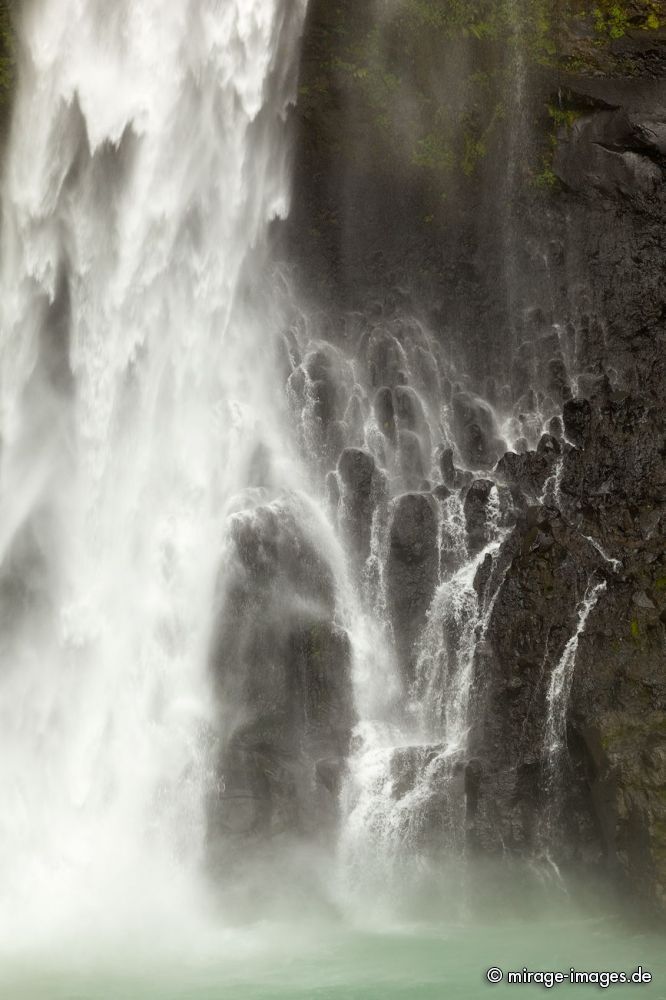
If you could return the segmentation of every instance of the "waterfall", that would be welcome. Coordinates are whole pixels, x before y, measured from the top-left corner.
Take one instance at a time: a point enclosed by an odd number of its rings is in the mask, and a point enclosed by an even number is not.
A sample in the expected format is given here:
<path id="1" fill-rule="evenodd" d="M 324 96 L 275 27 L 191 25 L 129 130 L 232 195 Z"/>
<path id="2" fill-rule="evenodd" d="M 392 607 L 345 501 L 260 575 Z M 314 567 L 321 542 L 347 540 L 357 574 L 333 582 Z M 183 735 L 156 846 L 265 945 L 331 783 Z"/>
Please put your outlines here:
<path id="1" fill-rule="evenodd" d="M 553 845 L 557 843 L 557 825 L 562 819 L 564 784 L 566 776 L 564 767 L 567 742 L 567 716 L 579 644 L 590 617 L 603 593 L 608 589 L 605 580 L 594 583 L 591 579 L 576 610 L 576 627 L 551 675 L 546 696 L 546 716 L 543 741 L 544 764 L 543 769 L 544 791 L 546 797 L 543 814 L 540 818 L 538 839 L 550 863 L 554 864 L 549 853 Z"/>
<path id="2" fill-rule="evenodd" d="M 503 577 L 497 558 L 504 532 L 500 526 L 500 504 L 497 488 L 492 487 L 485 512 L 486 545 L 477 553 L 468 551 L 464 515 L 457 498 L 449 497 L 441 504 L 437 526 L 438 584 L 417 643 L 415 671 L 405 714 L 399 721 L 363 719 L 357 728 L 357 748 L 350 761 L 343 801 L 345 818 L 339 842 L 344 874 L 350 895 L 372 893 L 376 906 L 400 904 L 400 896 L 414 890 L 464 897 L 467 805 L 465 782 L 472 703 L 478 654 L 484 649 L 489 623 Z M 477 590 L 477 576 L 482 566 L 490 567 L 483 594 Z M 443 562 L 448 568 L 442 581 Z"/>
<path id="3" fill-rule="evenodd" d="M 589 585 L 577 611 L 577 619 L 576 630 L 567 643 L 560 659 L 552 673 L 547 696 L 547 719 L 545 735 L 545 748 L 548 759 L 552 761 L 561 753 L 566 741 L 566 716 L 580 637 L 584 632 L 587 622 L 601 595 L 607 588 L 606 582 L 602 581 L 593 585 Z"/>
<path id="4" fill-rule="evenodd" d="M 269 222 L 289 209 L 289 160 L 284 116 L 295 94 L 298 47 L 306 0 L 114 0 L 35 0 L 22 11 L 20 82 L 3 189 L 0 530 L 3 665 L 0 680 L 0 880 L 3 886 L 3 921 L 53 924 L 99 912 L 101 899 L 141 923 L 143 908 L 161 912 L 167 897 L 176 913 L 181 882 L 188 884 L 201 859 L 211 722 L 207 657 L 214 589 L 228 510 L 247 485 L 250 459 L 258 443 L 279 456 L 283 485 L 295 481 L 282 431 L 283 405 L 267 343 L 270 330 L 253 297 Z"/>

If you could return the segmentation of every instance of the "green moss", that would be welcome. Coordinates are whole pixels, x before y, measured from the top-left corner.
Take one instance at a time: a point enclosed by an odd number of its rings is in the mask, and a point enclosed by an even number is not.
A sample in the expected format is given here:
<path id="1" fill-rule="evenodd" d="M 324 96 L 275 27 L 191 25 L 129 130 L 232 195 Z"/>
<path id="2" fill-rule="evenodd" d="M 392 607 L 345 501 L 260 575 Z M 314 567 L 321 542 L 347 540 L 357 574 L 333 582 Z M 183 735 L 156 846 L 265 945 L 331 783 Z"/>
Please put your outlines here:
<path id="1" fill-rule="evenodd" d="M 617 40 L 627 34 L 632 28 L 636 28 L 648 31 L 658 30 L 661 25 L 660 10 L 662 6 L 658 0 L 644 0 L 640 3 L 632 2 L 625 0 L 596 0 L 592 13 L 595 29 L 600 36 L 604 36 L 611 40 Z"/>
<path id="2" fill-rule="evenodd" d="M 548 105 L 548 114 L 556 127 L 560 127 L 571 128 L 582 115 L 581 111 L 572 107 Z"/>
<path id="3" fill-rule="evenodd" d="M 534 177 L 534 186 L 545 192 L 553 192 L 561 186 L 553 167 L 554 156 L 558 141 L 558 131 L 562 128 L 570 129 L 583 114 L 579 109 L 567 106 L 562 103 L 558 105 L 548 104 L 548 115 L 552 124 L 547 136 L 547 146 L 541 156 L 540 168 Z"/>
<path id="4" fill-rule="evenodd" d="M 615 44 L 618 40 L 639 30 L 648 32 L 658 30 L 664 22 L 665 0 L 560 0 L 557 16 L 553 20 L 552 32 L 561 42 L 562 51 L 554 61 L 571 73 L 587 76 L 606 75 L 633 76 L 641 73 L 641 62 L 634 59 L 626 50 L 618 48 Z"/>
<path id="5" fill-rule="evenodd" d="M 540 189 L 546 191 L 554 191 L 559 185 L 559 181 L 552 168 L 552 164 L 544 159 L 541 171 L 535 175 L 534 182 L 535 186 Z"/>
<path id="6" fill-rule="evenodd" d="M 630 627 L 631 634 L 634 639 L 637 640 L 640 638 L 640 626 L 638 620 L 634 618 L 631 622 Z"/>
<path id="7" fill-rule="evenodd" d="M 629 18 L 626 11 L 620 3 L 613 3 L 610 5 L 598 6 L 593 9 L 593 13 L 595 25 L 595 30 L 600 34 L 606 34 L 612 39 L 617 39 L 622 37 L 627 31 L 629 27 Z"/>

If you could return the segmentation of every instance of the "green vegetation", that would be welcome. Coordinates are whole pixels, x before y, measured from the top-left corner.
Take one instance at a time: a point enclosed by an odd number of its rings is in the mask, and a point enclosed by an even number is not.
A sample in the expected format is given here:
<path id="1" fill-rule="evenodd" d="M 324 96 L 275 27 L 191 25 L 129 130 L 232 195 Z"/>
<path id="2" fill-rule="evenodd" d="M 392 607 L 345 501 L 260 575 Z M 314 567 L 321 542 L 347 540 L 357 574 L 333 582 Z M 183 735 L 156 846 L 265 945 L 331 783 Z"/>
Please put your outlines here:
<path id="1" fill-rule="evenodd" d="M 600 34 L 607 33 L 610 38 L 615 39 L 622 37 L 627 31 L 629 27 L 629 21 L 627 13 L 620 4 L 614 3 L 606 11 L 599 7 L 594 8 L 593 13 L 596 31 Z"/>
<path id="2" fill-rule="evenodd" d="M 560 186 L 559 181 L 552 167 L 552 162 L 549 158 L 544 157 L 541 164 L 541 168 L 534 178 L 534 183 L 537 188 L 546 191 L 556 190 Z"/>
<path id="3" fill-rule="evenodd" d="M 541 168 L 534 178 L 534 183 L 538 190 L 552 191 L 559 187 L 559 182 L 553 168 L 553 160 L 558 141 L 558 134 L 560 129 L 571 129 L 582 114 L 581 110 L 562 103 L 559 105 L 549 104 L 547 108 L 551 126 L 548 132 L 548 140 L 547 147 L 541 155 Z"/>
<path id="4" fill-rule="evenodd" d="M 666 3 L 662 0 L 567 0 L 567 23 L 582 26 L 589 25 L 589 32 L 579 31 L 577 41 L 570 44 L 570 50 L 561 63 L 570 71 L 583 74 L 608 74 L 633 75 L 636 70 L 631 58 L 613 45 L 627 35 L 660 30 L 666 21 Z"/>
<path id="5" fill-rule="evenodd" d="M 399 15 L 407 29 L 418 30 L 425 28 L 431 31 L 441 32 L 448 37 L 454 37 L 458 35 L 480 39 L 497 38 L 503 33 L 510 15 L 510 3 L 502 2 L 489 3 L 485 0 L 451 0 L 445 5 L 428 0 L 405 0 Z"/>
<path id="6" fill-rule="evenodd" d="M 564 127 L 570 129 L 581 116 L 580 110 L 574 108 L 563 106 L 556 106 L 551 104 L 547 107 L 549 116 L 557 128 Z"/>
<path id="7" fill-rule="evenodd" d="M 378 6 L 382 16 L 374 17 L 352 0 L 340 0 L 326 11 L 317 62 L 309 64 L 300 94 L 304 117 L 312 126 L 311 142 L 324 146 L 334 154 L 371 157 L 373 171 L 383 162 L 420 174 L 430 199 L 423 218 L 433 220 L 441 203 L 460 185 L 474 184 L 488 159 L 499 154 L 508 128 L 517 128 L 525 182 L 546 195 L 560 187 L 552 164 L 561 130 L 572 128 L 583 111 L 563 100 L 529 108 L 530 121 L 516 122 L 516 109 L 521 106 L 520 90 L 535 93 L 532 81 L 559 69 L 582 75 L 632 72 L 626 51 L 615 53 L 614 43 L 629 32 L 657 30 L 665 20 L 666 0 L 510 0 L 404 0 Z"/>
<path id="8" fill-rule="evenodd" d="M 661 26 L 662 4 L 654 0 L 645 0 L 641 3 L 616 2 L 618 0 L 598 0 L 592 9 L 595 28 L 598 34 L 607 36 L 611 39 L 618 39 L 622 37 L 633 28 L 645 30 L 657 30 Z"/>

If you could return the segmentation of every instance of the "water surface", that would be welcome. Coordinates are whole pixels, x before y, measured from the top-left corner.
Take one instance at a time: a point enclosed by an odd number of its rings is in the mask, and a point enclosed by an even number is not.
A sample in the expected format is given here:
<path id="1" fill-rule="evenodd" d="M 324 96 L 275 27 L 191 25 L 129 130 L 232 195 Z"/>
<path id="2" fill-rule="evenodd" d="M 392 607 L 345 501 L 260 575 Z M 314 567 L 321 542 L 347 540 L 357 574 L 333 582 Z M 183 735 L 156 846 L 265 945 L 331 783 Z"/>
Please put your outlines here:
<path id="1" fill-rule="evenodd" d="M 583 998 L 605 993 L 620 998 L 635 996 L 666 998 L 666 956 L 661 935 L 652 930 L 630 931 L 618 921 L 583 917 L 548 921 L 508 921 L 503 924 L 407 925 L 390 929 L 345 929 L 334 924 L 298 925 L 262 925 L 210 935 L 204 943 L 183 948 L 176 943 L 153 941 L 151 946 L 127 939 L 95 948 L 83 943 L 77 955 L 25 952 L 4 957 L 0 974 L 0 994 L 12 1000 L 228 1000 L 297 1000 L 314 997 L 335 1000 L 402 1000 L 453 997 L 475 1000 L 482 997 L 561 993 L 564 997 Z M 597 985 L 573 986 L 566 982 L 547 991 L 542 985 L 488 985 L 485 973 L 491 967 L 569 972 L 571 965 L 578 970 L 632 971 L 640 965 L 654 976 L 651 985 L 618 985 L 603 989 Z"/>

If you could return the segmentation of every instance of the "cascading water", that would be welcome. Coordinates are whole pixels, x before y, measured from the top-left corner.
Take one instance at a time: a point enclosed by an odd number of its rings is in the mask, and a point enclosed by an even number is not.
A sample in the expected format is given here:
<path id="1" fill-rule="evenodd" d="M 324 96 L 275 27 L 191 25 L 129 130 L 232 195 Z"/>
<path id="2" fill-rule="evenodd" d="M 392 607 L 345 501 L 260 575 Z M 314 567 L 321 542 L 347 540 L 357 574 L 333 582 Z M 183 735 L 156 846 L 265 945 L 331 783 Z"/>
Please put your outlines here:
<path id="1" fill-rule="evenodd" d="M 567 744 L 567 715 L 579 644 L 590 617 L 602 595 L 607 590 L 607 583 L 604 579 L 597 582 L 590 580 L 577 610 L 575 631 L 566 644 L 559 660 L 552 671 L 546 697 L 547 710 L 544 737 L 544 780 L 546 800 L 541 837 L 547 852 L 555 837 L 556 825 L 561 818 L 563 782 L 565 776 L 564 760 Z"/>
<path id="2" fill-rule="evenodd" d="M 2 475 L 0 487 L 2 582 L 5 610 L 0 739 L 2 929 L 82 920 L 105 899 L 118 922 L 176 903 L 181 882 L 189 886 L 202 855 L 210 702 L 206 666 L 213 591 L 228 504 L 248 483 L 249 460 L 257 441 L 279 455 L 284 486 L 292 482 L 264 326 L 248 305 L 246 290 L 259 269 L 268 221 L 286 211 L 290 191 L 284 117 L 296 90 L 297 50 L 306 0 L 194 0 L 185 4 L 127 0 L 110 5 L 96 0 L 34 0 L 22 12 L 21 80 L 3 193 L 2 296 Z"/>
<path id="3" fill-rule="evenodd" d="M 559 661 L 552 673 L 547 696 L 547 722 L 545 736 L 545 744 L 548 761 L 554 766 L 566 743 L 566 716 L 579 642 L 588 620 L 600 597 L 607 587 L 607 582 L 603 580 L 593 585 L 589 585 L 577 611 L 576 630 L 566 645 Z"/>
<path id="4" fill-rule="evenodd" d="M 466 876 L 460 861 L 465 852 L 466 795 L 464 777 L 477 652 L 483 645 L 499 585 L 496 558 L 502 536 L 498 490 L 492 487 L 485 511 L 485 544 L 480 552 L 468 552 L 464 513 L 452 496 L 440 504 L 437 540 L 439 585 L 435 593 L 417 647 L 414 679 L 410 687 L 407 711 L 399 722 L 378 724 L 365 719 L 357 729 L 358 748 L 350 763 L 350 773 L 345 792 L 346 819 L 341 836 L 341 853 L 348 877 L 366 892 L 370 886 L 377 899 L 397 901 L 408 886 L 440 886 L 442 874 L 447 879 L 445 892 L 450 893 Z M 483 598 L 475 585 L 481 565 L 492 564 Z M 386 885 L 386 870 L 391 871 L 390 884 Z"/>

